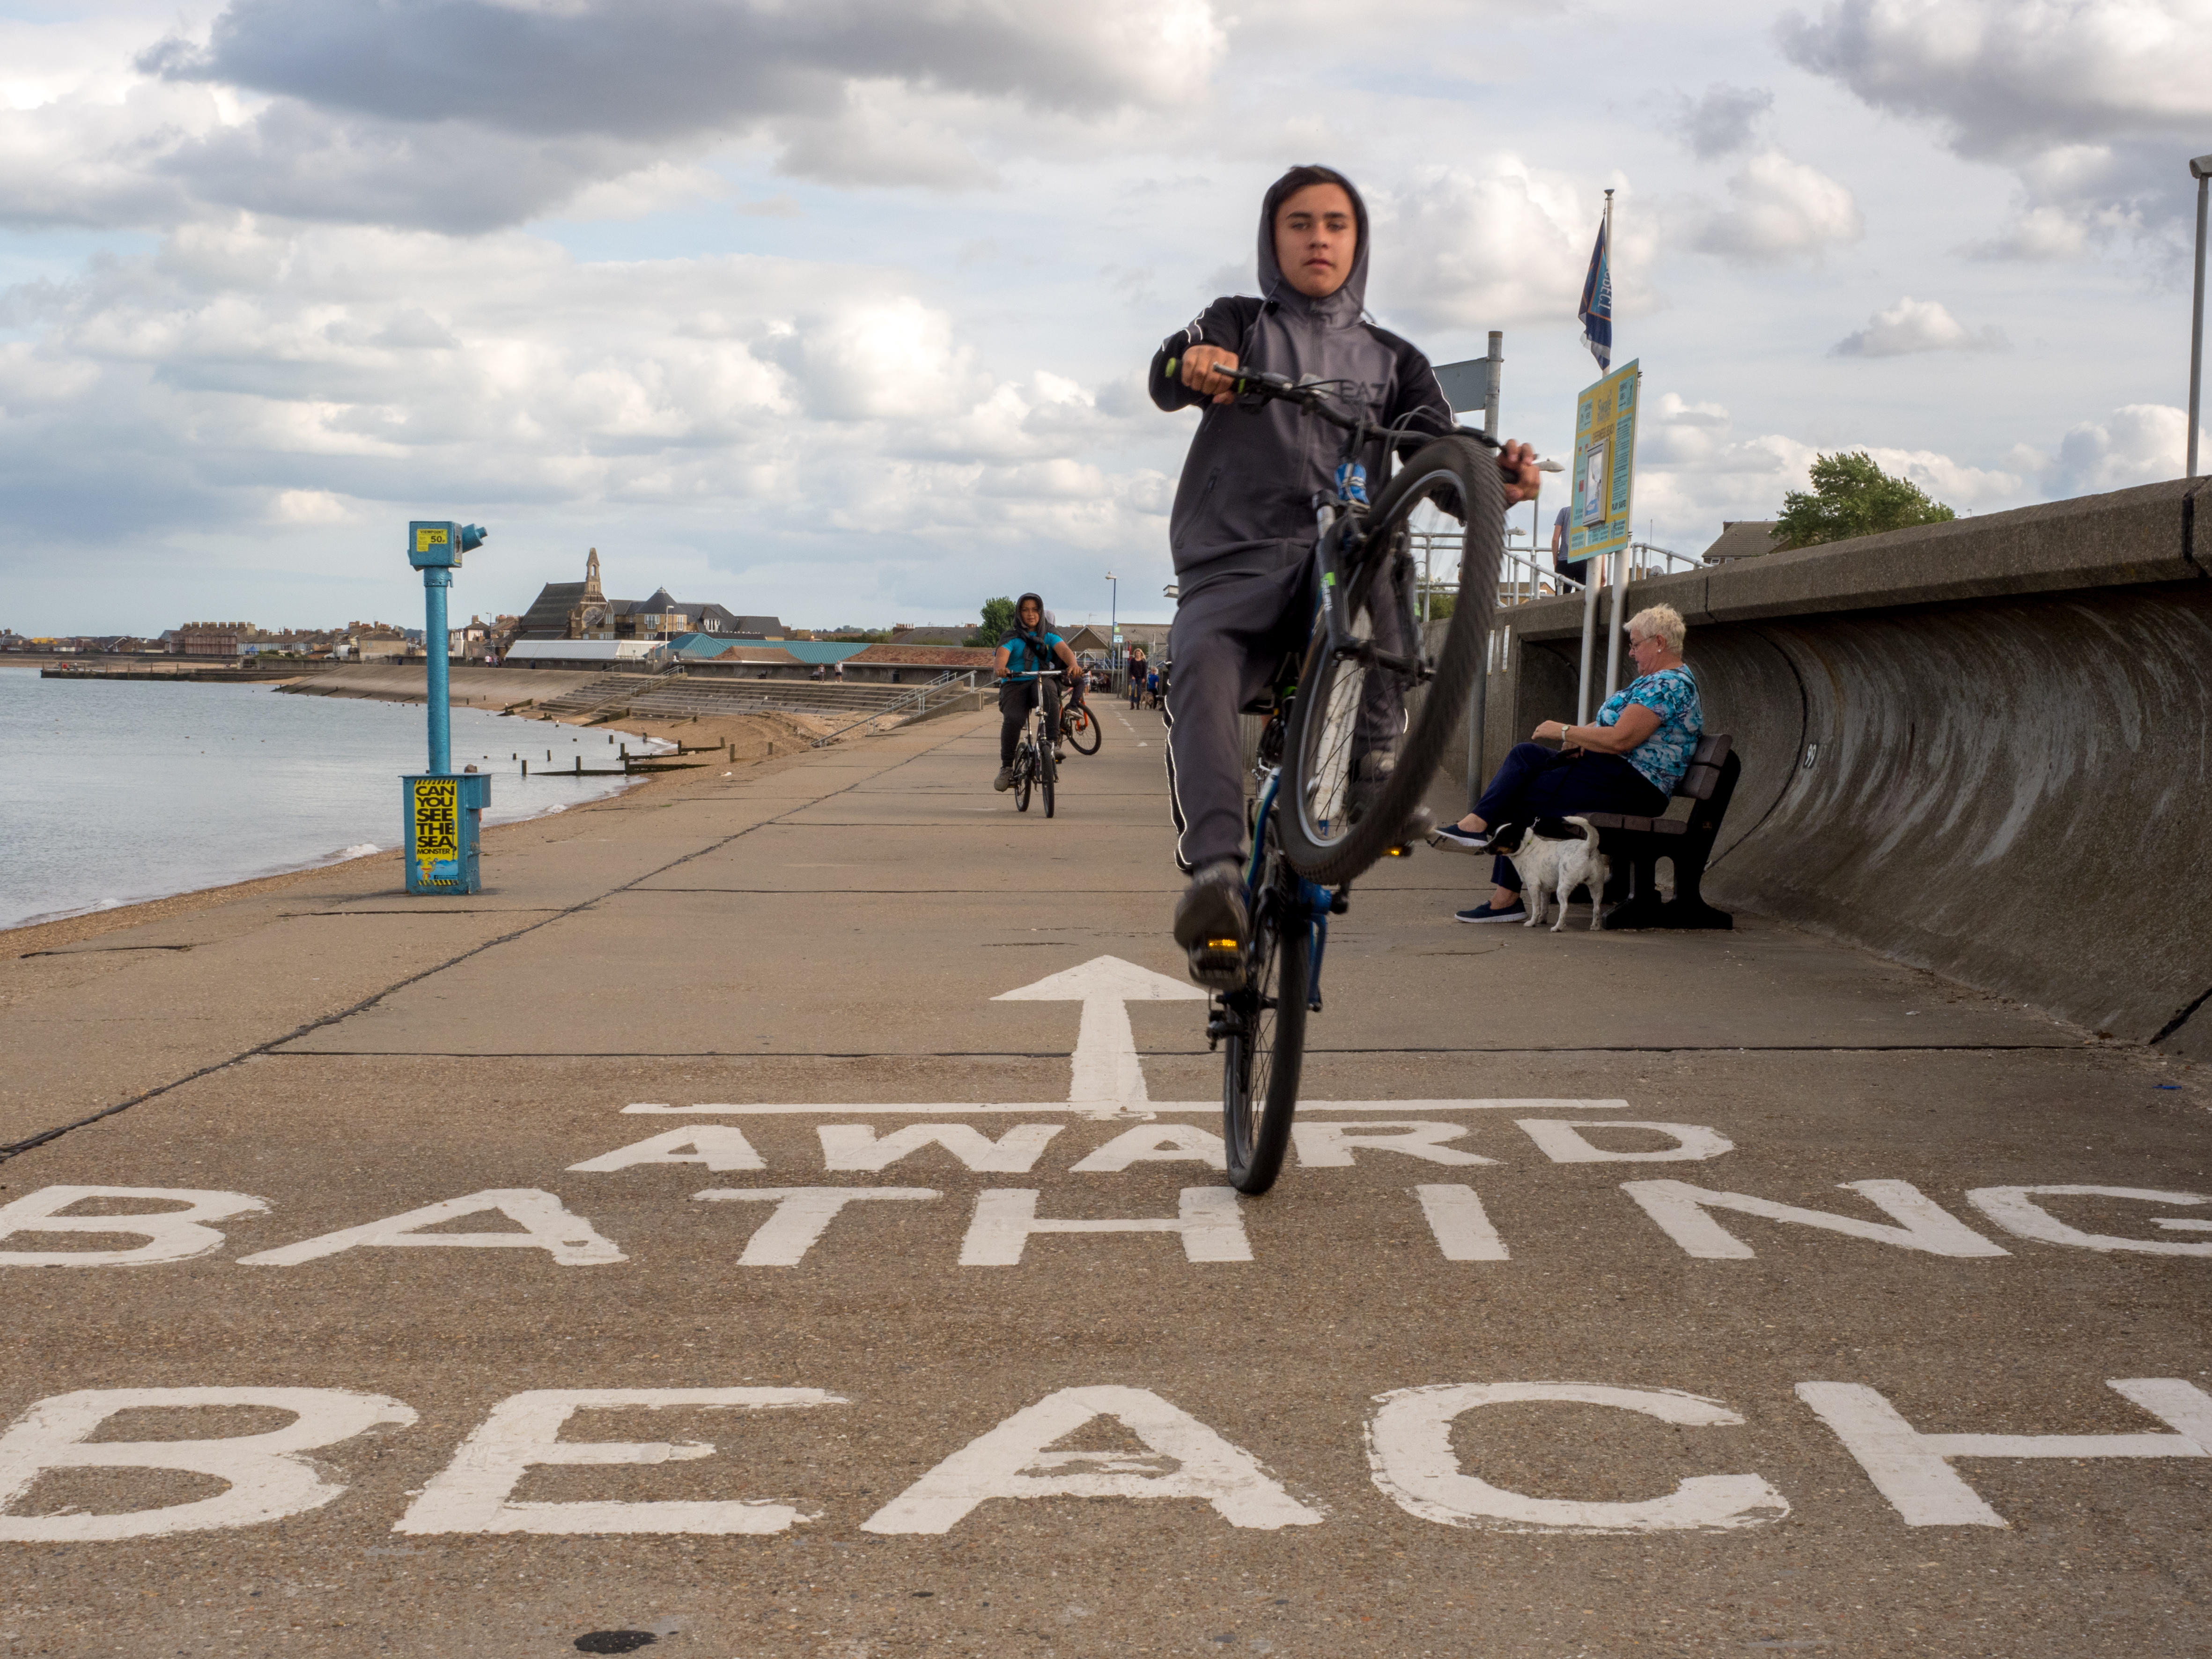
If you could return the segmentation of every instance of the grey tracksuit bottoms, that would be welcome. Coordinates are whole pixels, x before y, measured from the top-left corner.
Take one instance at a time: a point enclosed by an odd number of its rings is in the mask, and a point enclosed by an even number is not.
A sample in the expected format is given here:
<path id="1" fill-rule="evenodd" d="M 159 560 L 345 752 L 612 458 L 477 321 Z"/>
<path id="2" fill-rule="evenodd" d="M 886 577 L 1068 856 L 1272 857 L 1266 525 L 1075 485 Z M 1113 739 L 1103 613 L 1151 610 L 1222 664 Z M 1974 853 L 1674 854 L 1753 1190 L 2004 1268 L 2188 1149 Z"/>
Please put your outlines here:
<path id="1" fill-rule="evenodd" d="M 1240 717 L 1246 706 L 1263 698 L 1285 678 L 1295 678 L 1312 629 L 1317 604 L 1312 558 L 1307 554 L 1291 567 L 1271 573 L 1235 575 L 1211 582 L 1180 600 L 1171 635 L 1172 682 L 1168 699 L 1166 759 L 1178 866 L 1187 872 L 1218 860 L 1240 859 L 1243 852 L 1246 769 Z M 1402 683 L 1395 674 L 1370 673 L 1362 687 L 1352 751 L 1364 776 L 1380 777 L 1389 766 L 1406 723 Z M 1398 605 L 1375 605 L 1367 623 L 1378 647 L 1393 653 L 1406 649 Z"/>
<path id="2" fill-rule="evenodd" d="M 1243 708 L 1272 691 L 1286 658 L 1296 659 L 1304 649 L 1314 612 L 1313 560 L 1310 554 L 1273 573 L 1227 575 L 1182 597 L 1177 606 L 1168 656 L 1174 666 L 1167 706 L 1166 761 L 1179 866 L 1187 872 L 1216 861 L 1239 858 L 1244 841 L 1245 767 L 1240 718 Z"/>

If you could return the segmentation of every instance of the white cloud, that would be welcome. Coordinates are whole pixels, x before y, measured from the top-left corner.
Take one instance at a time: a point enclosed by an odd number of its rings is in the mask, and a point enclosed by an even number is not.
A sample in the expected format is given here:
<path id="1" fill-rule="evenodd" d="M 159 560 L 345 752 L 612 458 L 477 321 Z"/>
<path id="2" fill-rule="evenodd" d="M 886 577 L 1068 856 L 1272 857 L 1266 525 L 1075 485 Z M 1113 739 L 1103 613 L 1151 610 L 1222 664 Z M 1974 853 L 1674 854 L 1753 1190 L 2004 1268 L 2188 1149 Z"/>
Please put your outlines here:
<path id="1" fill-rule="evenodd" d="M 1445 166 L 1419 168 L 1401 185 L 1369 193 L 1380 264 L 1371 292 L 1376 307 L 1413 328 L 1491 328 L 1574 316 L 1597 226 L 1598 189 L 1560 173 L 1540 171 L 1509 152 L 1498 155 L 1483 173 Z M 1647 217 L 1635 215 L 1623 195 L 1616 261 L 1615 317 L 1634 316 L 1653 306 L 1647 273 L 1656 256 L 1656 238 Z"/>
<path id="2" fill-rule="evenodd" d="M 1974 331 L 1959 322 L 1940 301 L 1916 300 L 1907 295 L 1890 307 L 1873 313 L 1867 326 L 1849 335 L 1831 349 L 1834 356 L 1881 357 L 1942 350 L 1987 351 L 2008 349 L 2009 343 L 2002 330 L 1991 324 Z"/>
<path id="3" fill-rule="evenodd" d="M 1773 94 L 1765 88 L 1734 87 L 1716 82 L 1696 101 L 1683 97 L 1670 124 L 1678 135 L 1699 160 L 1709 160 L 1749 148 L 1774 102 Z"/>
<path id="4" fill-rule="evenodd" d="M 2049 498 L 2058 499 L 2180 477 L 2184 475 L 2187 419 L 2185 409 L 2157 404 L 2130 404 L 2115 410 L 2101 422 L 2085 422 L 2069 429 L 2051 453 L 2022 448 L 2017 461 L 2037 471 L 2039 483 Z M 2200 433 L 2200 455 L 2212 452 L 2212 442 Z"/>
<path id="5" fill-rule="evenodd" d="M 1790 13 L 1778 30 L 1786 54 L 1801 67 L 1838 81 L 1874 107 L 1936 121 L 1957 154 L 2013 167 L 2022 191 L 2014 218 L 1972 251 L 1996 258 L 2064 258 L 2112 234 L 2171 224 L 2184 210 L 2172 181 L 2178 159 L 2192 153 L 2212 123 L 2212 0 L 1838 0 L 1814 21 Z"/>
<path id="6" fill-rule="evenodd" d="M 1864 220 L 1849 187 L 1808 165 L 1795 161 L 1778 149 L 1768 149 L 1752 155 L 1728 181 L 1731 204 L 1722 210 L 1707 209 L 1692 215 L 1692 244 L 1700 250 L 1743 263 L 1765 264 L 1819 257 L 1832 246 L 1857 241 L 1864 233 Z"/>

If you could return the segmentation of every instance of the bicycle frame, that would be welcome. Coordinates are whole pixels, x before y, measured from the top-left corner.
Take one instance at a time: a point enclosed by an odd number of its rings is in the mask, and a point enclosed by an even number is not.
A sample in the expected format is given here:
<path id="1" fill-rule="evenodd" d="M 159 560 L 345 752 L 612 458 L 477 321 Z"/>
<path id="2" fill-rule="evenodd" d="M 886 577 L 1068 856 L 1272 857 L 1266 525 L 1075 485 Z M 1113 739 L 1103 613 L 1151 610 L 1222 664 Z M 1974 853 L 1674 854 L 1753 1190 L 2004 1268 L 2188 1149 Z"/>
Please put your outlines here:
<path id="1" fill-rule="evenodd" d="M 1297 884 L 1296 906 L 1304 911 L 1312 936 L 1308 987 L 1308 1005 L 1310 1012 L 1322 1012 L 1320 977 L 1327 941 L 1328 917 L 1338 908 L 1338 896 L 1332 890 L 1291 872 L 1291 877 Z M 1280 890 L 1269 875 L 1268 829 L 1273 821 L 1280 778 L 1279 769 L 1270 769 L 1261 790 L 1246 874 L 1247 902 L 1255 908 Z"/>

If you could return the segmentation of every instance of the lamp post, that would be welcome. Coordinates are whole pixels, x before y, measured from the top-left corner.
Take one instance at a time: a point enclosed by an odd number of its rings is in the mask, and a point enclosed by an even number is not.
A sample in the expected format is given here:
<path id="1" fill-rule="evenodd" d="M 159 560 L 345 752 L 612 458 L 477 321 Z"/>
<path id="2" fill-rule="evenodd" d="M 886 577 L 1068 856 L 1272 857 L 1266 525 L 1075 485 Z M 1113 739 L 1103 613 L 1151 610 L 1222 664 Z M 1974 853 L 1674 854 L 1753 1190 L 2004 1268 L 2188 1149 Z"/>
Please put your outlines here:
<path id="1" fill-rule="evenodd" d="M 2208 185 L 2212 185 L 2212 154 L 2193 158 L 2189 164 L 2191 175 L 2197 181 L 2197 210 L 2191 360 L 2186 443 L 2186 477 L 2197 477 L 2200 416 L 2206 273 Z"/>
<path id="2" fill-rule="evenodd" d="M 1109 660 L 1114 672 L 1118 674 L 1121 664 L 1121 642 L 1118 629 L 1118 576 L 1109 570 L 1105 576 L 1110 586 L 1109 612 Z"/>

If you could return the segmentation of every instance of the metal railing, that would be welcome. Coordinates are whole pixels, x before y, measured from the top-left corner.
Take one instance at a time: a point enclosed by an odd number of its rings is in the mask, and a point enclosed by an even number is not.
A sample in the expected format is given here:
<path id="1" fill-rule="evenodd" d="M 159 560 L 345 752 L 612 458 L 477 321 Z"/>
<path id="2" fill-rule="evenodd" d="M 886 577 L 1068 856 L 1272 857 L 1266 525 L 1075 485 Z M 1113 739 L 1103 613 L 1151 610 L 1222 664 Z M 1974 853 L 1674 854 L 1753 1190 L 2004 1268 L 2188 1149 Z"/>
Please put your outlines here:
<path id="1" fill-rule="evenodd" d="M 1550 568 L 1548 554 L 1509 542 L 1504 549 L 1499 574 L 1497 603 L 1500 608 L 1516 606 L 1542 599 L 1582 594 L 1585 581 Z M 1456 594 L 1461 532 L 1455 530 L 1411 532 L 1412 550 L 1422 573 L 1416 578 L 1421 619 L 1430 619 L 1431 594 Z M 1627 580 L 1633 581 L 1703 567 L 1699 556 L 1682 554 L 1650 543 L 1632 543 L 1628 549 Z M 1610 556 L 1601 556 L 1600 564 L 1610 564 Z"/>
<path id="2" fill-rule="evenodd" d="M 972 681 L 973 671 L 950 670 L 940 675 L 938 678 L 915 689 L 914 692 L 812 741 L 812 747 L 825 746 L 846 733 L 893 714 L 926 712 L 933 693 L 945 688 L 956 681 Z"/>

